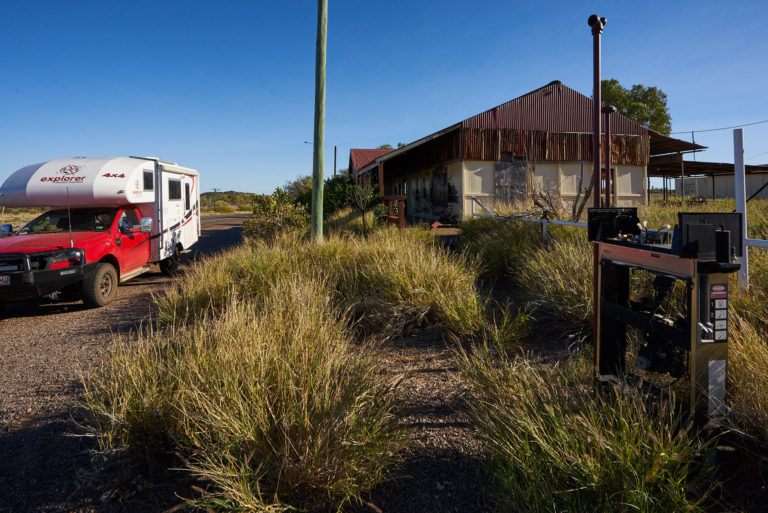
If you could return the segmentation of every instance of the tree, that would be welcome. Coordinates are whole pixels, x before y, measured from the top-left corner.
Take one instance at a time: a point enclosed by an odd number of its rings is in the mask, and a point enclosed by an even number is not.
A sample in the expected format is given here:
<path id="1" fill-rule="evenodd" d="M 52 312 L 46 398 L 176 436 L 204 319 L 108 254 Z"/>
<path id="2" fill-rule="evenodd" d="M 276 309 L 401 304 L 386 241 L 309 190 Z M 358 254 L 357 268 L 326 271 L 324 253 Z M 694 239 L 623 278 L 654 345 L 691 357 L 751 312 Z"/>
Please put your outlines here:
<path id="1" fill-rule="evenodd" d="M 621 114 L 646 127 L 668 136 L 671 129 L 671 120 L 667 103 L 667 95 L 660 89 L 653 86 L 647 87 L 642 84 L 635 84 L 629 89 L 624 88 L 617 79 L 601 80 L 601 89 L 602 99 L 605 104 L 615 106 Z"/>
<path id="2" fill-rule="evenodd" d="M 378 146 L 377 149 L 393 149 L 392 145 L 390 144 L 385 144 Z"/>
<path id="3" fill-rule="evenodd" d="M 286 183 L 283 189 L 288 195 L 292 197 L 294 202 L 303 205 L 308 209 L 311 207 L 312 191 L 312 177 L 307 175 L 305 176 L 300 176 L 293 180 Z"/>
<path id="4" fill-rule="evenodd" d="M 367 237 L 366 213 L 376 202 L 379 198 L 376 188 L 373 184 L 372 179 L 372 173 L 368 172 L 356 177 L 356 181 L 351 187 L 351 203 L 361 215 L 363 227 L 363 232 Z"/>

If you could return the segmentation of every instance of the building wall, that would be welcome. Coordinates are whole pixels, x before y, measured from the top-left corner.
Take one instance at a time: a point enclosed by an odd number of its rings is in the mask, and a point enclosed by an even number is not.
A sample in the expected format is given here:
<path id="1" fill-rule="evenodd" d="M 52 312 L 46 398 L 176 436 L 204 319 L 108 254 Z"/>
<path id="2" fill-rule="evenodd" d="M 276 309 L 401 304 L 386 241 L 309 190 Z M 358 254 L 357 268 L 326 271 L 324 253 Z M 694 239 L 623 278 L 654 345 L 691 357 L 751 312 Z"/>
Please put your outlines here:
<path id="1" fill-rule="evenodd" d="M 452 215 L 461 216 L 461 200 L 457 203 L 450 203 L 446 206 L 440 206 L 436 207 L 430 197 L 436 192 L 432 184 L 436 174 L 436 169 L 432 168 L 408 175 L 404 186 L 398 189 L 400 194 L 407 194 L 406 212 L 408 217 L 417 220 L 425 220 L 430 221 L 439 219 L 441 214 L 452 216 Z M 458 193 L 460 199 L 463 186 L 462 162 L 458 161 L 445 164 L 448 184 L 453 186 Z M 429 190 L 429 196 L 424 193 Z"/>
<path id="2" fill-rule="evenodd" d="M 580 178 L 582 190 L 587 187 L 592 179 L 592 162 L 538 162 L 534 164 L 533 185 L 533 193 L 544 192 L 559 192 L 560 196 L 564 202 L 571 202 L 578 197 Z M 645 204 L 647 190 L 646 167 L 634 165 L 613 165 L 615 181 L 613 197 L 615 206 L 636 206 Z"/>
<path id="3" fill-rule="evenodd" d="M 686 196 L 693 197 L 705 198 L 709 199 L 713 198 L 713 186 L 712 177 L 708 176 L 701 176 L 697 177 L 689 177 L 685 178 L 685 192 Z M 714 177 L 714 199 L 735 198 L 734 175 L 718 175 Z M 746 176 L 745 188 L 747 197 L 749 197 L 753 194 L 768 181 L 768 174 L 751 174 Z M 678 177 L 675 181 L 675 195 L 680 197 L 682 190 L 682 180 Z M 755 197 L 760 198 L 768 198 L 768 186 Z"/>
<path id="4" fill-rule="evenodd" d="M 467 160 L 448 163 L 446 169 L 448 183 L 454 187 L 458 193 L 459 202 L 450 204 L 449 213 L 461 217 L 472 216 L 472 196 L 476 197 L 487 206 L 492 206 L 496 200 L 496 176 L 497 162 Z M 550 191 L 559 194 L 566 206 L 577 198 L 580 178 L 582 188 L 587 187 L 591 180 L 592 170 L 592 162 L 535 162 L 532 166 L 529 194 Z M 428 220 L 436 220 L 445 209 L 433 208 L 431 201 L 425 194 L 425 190 L 431 190 L 435 173 L 435 168 L 410 174 L 404 182 L 393 185 L 393 194 L 407 194 L 407 213 L 410 218 Z M 614 167 L 615 179 L 614 204 L 618 206 L 632 206 L 645 204 L 647 193 L 647 178 L 645 166 L 619 165 Z M 527 189 L 528 184 L 522 186 Z"/>
<path id="5" fill-rule="evenodd" d="M 472 203 L 471 196 L 475 196 L 482 202 L 487 205 L 493 202 L 495 198 L 495 162 L 483 161 L 460 161 L 464 189 L 461 192 L 460 197 L 463 198 L 461 215 L 465 217 L 470 216 L 472 211 Z"/>
<path id="6" fill-rule="evenodd" d="M 592 162 L 536 162 L 533 166 L 530 194 L 549 191 L 559 195 L 567 205 L 578 197 L 580 176 L 582 189 L 588 186 L 592 178 Z M 476 197 L 487 206 L 491 206 L 496 199 L 495 192 L 495 178 L 496 162 L 482 161 L 463 161 L 464 188 L 462 192 L 463 216 L 472 216 L 472 196 Z M 614 204 L 618 206 L 637 206 L 645 204 L 647 195 L 647 171 L 645 166 L 625 165 L 614 166 L 615 182 Z"/>

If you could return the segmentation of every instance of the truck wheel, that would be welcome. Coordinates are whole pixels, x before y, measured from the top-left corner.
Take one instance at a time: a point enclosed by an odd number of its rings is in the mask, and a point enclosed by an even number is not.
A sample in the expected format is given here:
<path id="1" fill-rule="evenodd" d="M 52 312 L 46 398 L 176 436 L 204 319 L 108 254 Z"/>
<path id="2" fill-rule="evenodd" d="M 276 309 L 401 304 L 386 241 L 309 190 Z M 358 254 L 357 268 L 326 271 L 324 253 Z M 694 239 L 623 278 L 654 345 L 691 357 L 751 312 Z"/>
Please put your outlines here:
<path id="1" fill-rule="evenodd" d="M 161 273 L 172 276 L 177 274 L 179 268 L 180 262 L 180 257 L 181 253 L 178 246 L 176 246 L 173 254 L 169 257 L 159 262 Z"/>
<path id="2" fill-rule="evenodd" d="M 117 272 L 111 264 L 105 263 L 99 263 L 93 271 L 84 279 L 82 288 L 84 303 L 99 307 L 104 306 L 112 302 L 115 298 L 118 284 Z"/>

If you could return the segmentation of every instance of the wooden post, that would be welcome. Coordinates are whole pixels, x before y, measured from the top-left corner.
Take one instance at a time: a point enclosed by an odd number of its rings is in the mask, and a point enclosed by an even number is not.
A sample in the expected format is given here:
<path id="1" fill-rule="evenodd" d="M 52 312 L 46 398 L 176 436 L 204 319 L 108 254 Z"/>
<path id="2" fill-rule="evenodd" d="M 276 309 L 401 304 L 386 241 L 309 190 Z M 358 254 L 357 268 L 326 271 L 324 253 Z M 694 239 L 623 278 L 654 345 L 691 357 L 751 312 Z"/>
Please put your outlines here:
<path id="1" fill-rule="evenodd" d="M 312 195 L 311 230 L 313 242 L 318 243 L 323 241 L 323 177 L 325 106 L 327 22 L 327 0 L 318 0 L 318 12 L 316 50 L 316 73 L 315 96 L 314 132 Z"/>
<path id="2" fill-rule="evenodd" d="M 383 162 L 379 162 L 378 169 L 379 192 L 379 194 L 383 196 L 384 194 L 384 166 Z"/>
<path id="3" fill-rule="evenodd" d="M 398 200 L 398 226 L 400 230 L 403 230 L 405 226 L 405 200 Z"/>

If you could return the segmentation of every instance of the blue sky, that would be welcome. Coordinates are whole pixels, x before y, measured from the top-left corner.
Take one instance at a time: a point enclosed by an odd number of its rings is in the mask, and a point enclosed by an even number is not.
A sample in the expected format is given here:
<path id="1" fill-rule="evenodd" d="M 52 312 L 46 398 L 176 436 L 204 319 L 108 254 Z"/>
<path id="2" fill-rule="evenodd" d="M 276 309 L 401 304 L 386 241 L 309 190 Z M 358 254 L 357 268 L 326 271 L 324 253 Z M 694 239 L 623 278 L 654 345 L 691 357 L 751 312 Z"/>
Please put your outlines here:
<path id="1" fill-rule="evenodd" d="M 316 1 L 223 1 L 39 2 L 1 2 L 0 7 L 0 113 L 0 182 L 23 165 L 69 156 L 152 155 L 200 170 L 204 189 L 268 192 L 295 176 L 311 173 L 313 122 Z M 338 145 L 338 168 L 347 167 L 349 147 L 375 147 L 384 143 L 409 142 L 557 79 L 587 95 L 591 94 L 591 35 L 586 20 L 594 12 L 609 19 L 603 37 L 603 78 L 615 77 L 627 87 L 637 83 L 658 86 L 668 94 L 673 132 L 708 129 L 768 119 L 768 10 L 763 2 L 608 2 L 417 1 L 329 0 L 325 175 L 333 172 L 333 146 Z M 732 130 L 696 133 L 696 141 L 711 148 L 697 159 L 733 162 Z M 768 163 L 768 123 L 744 128 L 747 164 Z"/>

